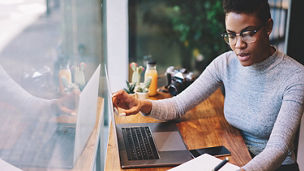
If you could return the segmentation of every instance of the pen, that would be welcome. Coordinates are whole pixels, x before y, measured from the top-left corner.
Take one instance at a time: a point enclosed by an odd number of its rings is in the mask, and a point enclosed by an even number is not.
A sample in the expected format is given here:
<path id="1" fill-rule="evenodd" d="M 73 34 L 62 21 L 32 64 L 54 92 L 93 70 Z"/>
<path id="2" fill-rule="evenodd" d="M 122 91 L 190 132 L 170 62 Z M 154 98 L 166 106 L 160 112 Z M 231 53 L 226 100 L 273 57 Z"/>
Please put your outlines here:
<path id="1" fill-rule="evenodd" d="M 212 171 L 217 171 L 225 165 L 229 160 L 228 156 L 227 158 L 226 156 L 225 160 L 221 161 Z"/>

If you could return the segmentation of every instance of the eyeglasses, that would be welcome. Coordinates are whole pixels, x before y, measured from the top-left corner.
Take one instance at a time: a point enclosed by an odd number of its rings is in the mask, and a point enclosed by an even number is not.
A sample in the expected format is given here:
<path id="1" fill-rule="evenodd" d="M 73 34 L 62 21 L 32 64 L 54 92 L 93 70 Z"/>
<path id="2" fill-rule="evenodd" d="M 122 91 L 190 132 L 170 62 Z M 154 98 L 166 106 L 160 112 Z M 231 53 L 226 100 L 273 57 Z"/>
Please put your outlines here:
<path id="1" fill-rule="evenodd" d="M 247 43 L 252 43 L 256 41 L 256 37 L 254 35 L 265 25 L 263 25 L 257 28 L 252 30 L 248 30 L 246 29 L 237 34 L 235 33 L 228 33 L 226 32 L 221 34 L 221 35 L 224 39 L 227 44 L 231 46 L 234 46 L 236 44 L 237 40 L 237 36 L 240 36 L 241 40 Z"/>

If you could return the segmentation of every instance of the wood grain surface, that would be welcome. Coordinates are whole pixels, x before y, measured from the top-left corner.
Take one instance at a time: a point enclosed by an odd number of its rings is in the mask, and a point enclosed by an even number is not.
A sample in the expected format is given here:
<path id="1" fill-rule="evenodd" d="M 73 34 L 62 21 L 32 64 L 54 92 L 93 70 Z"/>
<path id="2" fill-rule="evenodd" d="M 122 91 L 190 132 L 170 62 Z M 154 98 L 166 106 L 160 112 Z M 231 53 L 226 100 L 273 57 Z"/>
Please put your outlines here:
<path id="1" fill-rule="evenodd" d="M 223 111 L 224 97 L 220 90 L 217 90 L 207 99 L 188 112 L 181 118 L 177 121 L 177 125 L 189 150 L 194 149 L 224 145 L 231 153 L 229 157 L 231 163 L 242 166 L 251 160 L 251 158 L 247 148 L 238 130 L 227 123 L 224 117 Z M 114 138 L 112 125 L 110 125 L 109 139 L 107 149 L 107 153 L 105 167 L 106 171 L 126 170 L 131 171 L 161 171 L 169 169 L 173 167 L 146 168 L 126 169 L 121 169 L 117 147 Z M 159 120 L 138 114 L 136 115 L 116 118 L 116 123 L 137 123 L 160 122 Z M 153 100 L 171 97 L 168 94 L 159 92 L 158 95 L 152 98 Z"/>

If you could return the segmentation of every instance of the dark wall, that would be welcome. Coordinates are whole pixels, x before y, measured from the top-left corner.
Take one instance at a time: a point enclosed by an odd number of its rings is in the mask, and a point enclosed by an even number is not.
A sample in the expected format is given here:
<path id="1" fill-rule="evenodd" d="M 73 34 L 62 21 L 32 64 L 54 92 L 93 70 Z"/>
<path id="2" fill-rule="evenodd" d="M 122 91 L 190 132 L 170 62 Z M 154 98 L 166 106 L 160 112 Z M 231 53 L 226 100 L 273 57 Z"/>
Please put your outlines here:
<path id="1" fill-rule="evenodd" d="M 288 37 L 287 55 L 291 56 L 292 57 L 301 63 L 304 64 L 304 1 L 302 0 L 291 0 L 291 10 L 289 30 Z"/>

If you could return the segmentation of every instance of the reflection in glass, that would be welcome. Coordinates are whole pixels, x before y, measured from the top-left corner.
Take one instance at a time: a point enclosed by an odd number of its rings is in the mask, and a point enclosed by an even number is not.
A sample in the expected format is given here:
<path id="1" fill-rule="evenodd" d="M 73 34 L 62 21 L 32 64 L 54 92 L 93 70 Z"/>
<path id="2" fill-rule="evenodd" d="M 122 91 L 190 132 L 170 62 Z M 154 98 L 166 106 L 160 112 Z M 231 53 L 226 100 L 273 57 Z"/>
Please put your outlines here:
<path id="1" fill-rule="evenodd" d="M 16 1 L 9 3 L 0 2 L 0 10 L 7 16 L 5 20 L 0 22 L 1 26 L 9 36 L 0 45 L 0 139 L 0 158 L 11 164 L 24 170 L 43 170 L 47 168 L 58 169 L 71 169 L 83 164 L 87 161 L 74 161 L 75 133 L 76 132 L 79 104 L 79 99 L 98 64 L 103 62 L 102 39 L 102 25 L 101 2 L 92 0 L 83 2 L 79 0 L 73 1 L 64 1 L 54 0 L 50 1 L 47 8 L 44 0 L 34 1 Z M 96 122 L 89 122 L 86 117 L 81 125 L 83 129 L 94 127 Z M 15 25 L 17 18 L 12 16 L 17 16 L 20 26 Z M 95 112 L 93 118 L 98 119 Z M 97 91 L 93 94 L 97 97 Z M 92 108 L 96 110 L 93 103 Z"/>

